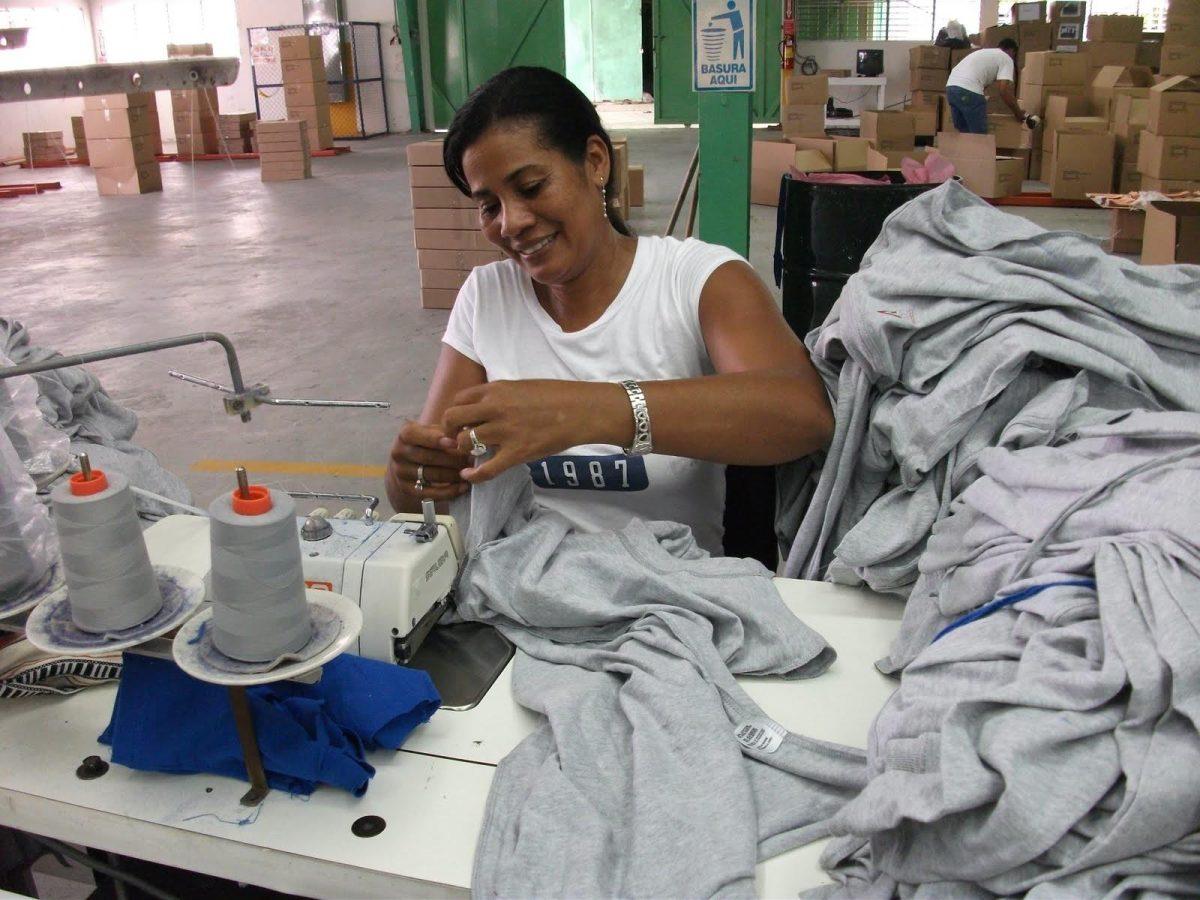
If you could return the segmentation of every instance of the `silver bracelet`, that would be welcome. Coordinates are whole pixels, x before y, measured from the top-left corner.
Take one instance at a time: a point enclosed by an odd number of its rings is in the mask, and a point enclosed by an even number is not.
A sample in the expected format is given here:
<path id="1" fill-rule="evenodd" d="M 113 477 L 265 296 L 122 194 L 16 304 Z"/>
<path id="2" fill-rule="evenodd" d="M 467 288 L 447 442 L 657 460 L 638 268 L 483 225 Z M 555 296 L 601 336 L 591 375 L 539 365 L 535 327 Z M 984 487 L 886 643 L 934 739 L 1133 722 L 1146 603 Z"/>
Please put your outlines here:
<path id="1" fill-rule="evenodd" d="M 637 456 L 646 455 L 652 452 L 652 445 L 650 419 L 648 408 L 644 392 L 638 383 L 632 380 L 625 380 L 620 383 L 628 395 L 632 409 L 635 427 L 633 444 L 623 450 L 626 455 Z"/>

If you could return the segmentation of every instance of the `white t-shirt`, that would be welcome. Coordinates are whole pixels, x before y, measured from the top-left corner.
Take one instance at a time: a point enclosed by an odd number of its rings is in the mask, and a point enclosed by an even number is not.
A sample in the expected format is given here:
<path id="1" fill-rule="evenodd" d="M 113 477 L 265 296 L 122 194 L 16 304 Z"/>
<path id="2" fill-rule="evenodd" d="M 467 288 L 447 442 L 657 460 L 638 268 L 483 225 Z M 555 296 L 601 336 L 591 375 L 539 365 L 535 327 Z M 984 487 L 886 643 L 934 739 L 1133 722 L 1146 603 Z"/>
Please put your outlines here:
<path id="1" fill-rule="evenodd" d="M 1012 58 L 1003 50 L 995 48 L 988 48 L 974 51 L 964 58 L 951 72 L 948 78 L 947 87 L 957 86 L 981 95 L 985 93 L 986 87 L 1000 80 L 1014 81 L 1014 66 Z"/>
<path id="2" fill-rule="evenodd" d="M 699 318 L 700 292 L 711 273 L 723 263 L 743 259 L 729 249 L 690 239 L 639 237 L 631 270 L 615 299 L 598 320 L 580 331 L 565 333 L 538 302 L 530 277 L 515 261 L 507 260 L 475 268 L 458 294 L 443 342 L 484 367 L 488 380 L 558 379 L 595 382 L 644 381 L 693 378 L 714 372 L 702 335 Z M 657 454 L 627 457 L 619 446 L 581 445 L 529 465 L 539 503 L 561 513 L 583 530 L 621 529 L 633 518 L 676 521 L 691 526 L 698 544 L 717 556 L 723 552 L 724 466 L 712 463 Z M 652 432 L 654 410 L 650 405 Z"/>

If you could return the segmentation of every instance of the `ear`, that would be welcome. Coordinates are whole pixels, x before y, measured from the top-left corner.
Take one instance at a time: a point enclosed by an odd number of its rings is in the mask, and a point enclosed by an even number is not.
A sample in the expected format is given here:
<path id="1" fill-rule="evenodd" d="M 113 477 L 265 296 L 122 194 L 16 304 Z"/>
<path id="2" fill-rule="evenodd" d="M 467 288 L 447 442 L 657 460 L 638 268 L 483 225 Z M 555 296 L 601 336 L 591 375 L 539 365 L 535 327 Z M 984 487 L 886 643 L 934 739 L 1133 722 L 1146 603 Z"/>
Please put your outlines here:
<path id="1" fill-rule="evenodd" d="M 610 155 L 604 141 L 597 135 L 593 135 L 588 138 L 586 147 L 584 164 L 587 176 L 592 183 L 607 184 L 609 175 L 612 169 Z"/>

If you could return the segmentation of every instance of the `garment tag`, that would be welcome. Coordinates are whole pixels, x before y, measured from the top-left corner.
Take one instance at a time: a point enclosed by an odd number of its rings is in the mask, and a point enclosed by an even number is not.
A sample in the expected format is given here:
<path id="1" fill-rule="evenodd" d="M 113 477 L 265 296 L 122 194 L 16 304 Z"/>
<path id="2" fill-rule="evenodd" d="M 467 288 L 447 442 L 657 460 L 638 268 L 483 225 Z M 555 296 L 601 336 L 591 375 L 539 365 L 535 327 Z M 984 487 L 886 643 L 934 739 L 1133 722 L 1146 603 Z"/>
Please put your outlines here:
<path id="1" fill-rule="evenodd" d="M 772 720 L 765 718 L 758 718 L 738 724 L 735 729 L 735 736 L 739 743 L 747 749 L 768 753 L 773 753 L 778 749 L 787 733 L 784 728 Z"/>

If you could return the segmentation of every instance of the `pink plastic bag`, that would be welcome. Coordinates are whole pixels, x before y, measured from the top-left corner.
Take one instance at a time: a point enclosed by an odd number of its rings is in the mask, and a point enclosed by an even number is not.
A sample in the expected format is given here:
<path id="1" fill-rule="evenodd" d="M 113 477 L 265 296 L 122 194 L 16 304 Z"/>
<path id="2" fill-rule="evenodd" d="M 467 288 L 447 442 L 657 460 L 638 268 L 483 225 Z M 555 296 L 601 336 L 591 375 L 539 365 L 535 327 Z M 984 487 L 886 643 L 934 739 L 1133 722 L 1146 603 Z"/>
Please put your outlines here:
<path id="1" fill-rule="evenodd" d="M 901 171 L 907 184 L 919 184 L 942 183 L 953 178 L 956 172 L 953 163 L 940 155 L 935 150 L 931 150 L 927 155 L 924 163 L 920 163 L 910 158 L 904 158 L 901 162 Z"/>

